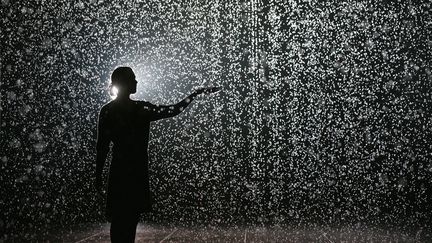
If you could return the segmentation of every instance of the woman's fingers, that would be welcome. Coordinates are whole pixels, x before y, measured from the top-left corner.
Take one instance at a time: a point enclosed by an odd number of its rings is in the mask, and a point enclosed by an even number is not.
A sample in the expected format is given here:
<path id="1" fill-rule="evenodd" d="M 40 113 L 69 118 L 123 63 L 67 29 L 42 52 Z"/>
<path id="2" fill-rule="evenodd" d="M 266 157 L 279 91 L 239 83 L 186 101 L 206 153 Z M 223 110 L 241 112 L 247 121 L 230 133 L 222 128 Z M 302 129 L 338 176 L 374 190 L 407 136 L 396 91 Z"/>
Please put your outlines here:
<path id="1" fill-rule="evenodd" d="M 209 88 L 200 88 L 195 91 L 197 95 L 198 94 L 202 94 L 203 93 L 208 94 L 217 92 L 221 90 L 221 88 L 219 87 L 213 87 Z"/>

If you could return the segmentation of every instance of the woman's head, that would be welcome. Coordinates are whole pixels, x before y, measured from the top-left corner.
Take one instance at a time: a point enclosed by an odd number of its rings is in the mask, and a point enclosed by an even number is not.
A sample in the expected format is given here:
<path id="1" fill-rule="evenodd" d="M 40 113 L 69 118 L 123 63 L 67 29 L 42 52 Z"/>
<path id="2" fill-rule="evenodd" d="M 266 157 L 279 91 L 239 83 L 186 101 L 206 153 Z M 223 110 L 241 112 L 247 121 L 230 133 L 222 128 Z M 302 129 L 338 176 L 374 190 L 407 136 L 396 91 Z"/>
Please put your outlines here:
<path id="1" fill-rule="evenodd" d="M 111 76 L 111 85 L 117 88 L 119 94 L 132 94 L 136 92 L 137 81 L 134 73 L 130 67 L 117 67 L 113 72 Z"/>

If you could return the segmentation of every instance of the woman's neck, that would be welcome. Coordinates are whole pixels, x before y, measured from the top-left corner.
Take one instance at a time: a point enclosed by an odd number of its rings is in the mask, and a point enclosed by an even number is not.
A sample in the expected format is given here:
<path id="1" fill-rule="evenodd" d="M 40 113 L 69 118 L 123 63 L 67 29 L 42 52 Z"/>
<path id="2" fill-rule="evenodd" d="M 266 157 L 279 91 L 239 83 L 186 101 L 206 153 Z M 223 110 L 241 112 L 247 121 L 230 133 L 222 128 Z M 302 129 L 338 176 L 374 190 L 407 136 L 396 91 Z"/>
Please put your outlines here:
<path id="1" fill-rule="evenodd" d="M 130 94 L 122 94 L 120 93 L 118 94 L 116 99 L 119 100 L 130 100 Z"/>

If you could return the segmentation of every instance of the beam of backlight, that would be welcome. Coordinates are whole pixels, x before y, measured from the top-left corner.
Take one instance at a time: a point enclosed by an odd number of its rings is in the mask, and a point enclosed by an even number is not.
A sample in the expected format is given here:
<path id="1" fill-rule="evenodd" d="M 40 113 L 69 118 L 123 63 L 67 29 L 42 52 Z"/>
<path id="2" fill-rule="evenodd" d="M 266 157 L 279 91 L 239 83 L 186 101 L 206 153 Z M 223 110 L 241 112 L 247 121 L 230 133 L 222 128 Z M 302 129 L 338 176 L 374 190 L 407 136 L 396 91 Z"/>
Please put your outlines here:
<path id="1" fill-rule="evenodd" d="M 116 99 L 118 92 L 118 88 L 116 86 L 112 86 L 110 89 L 110 96 L 112 100 Z"/>

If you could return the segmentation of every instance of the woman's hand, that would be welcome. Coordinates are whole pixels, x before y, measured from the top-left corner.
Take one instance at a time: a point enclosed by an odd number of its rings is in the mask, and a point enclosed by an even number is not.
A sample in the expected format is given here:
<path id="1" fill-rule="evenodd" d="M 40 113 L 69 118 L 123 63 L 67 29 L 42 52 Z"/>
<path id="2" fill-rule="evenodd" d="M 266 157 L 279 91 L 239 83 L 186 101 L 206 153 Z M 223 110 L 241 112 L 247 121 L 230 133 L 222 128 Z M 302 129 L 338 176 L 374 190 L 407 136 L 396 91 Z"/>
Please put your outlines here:
<path id="1" fill-rule="evenodd" d="M 206 94 L 214 93 L 219 91 L 222 89 L 219 87 L 212 87 L 210 88 L 200 88 L 195 91 L 196 94 L 198 95 L 203 93 Z"/>

